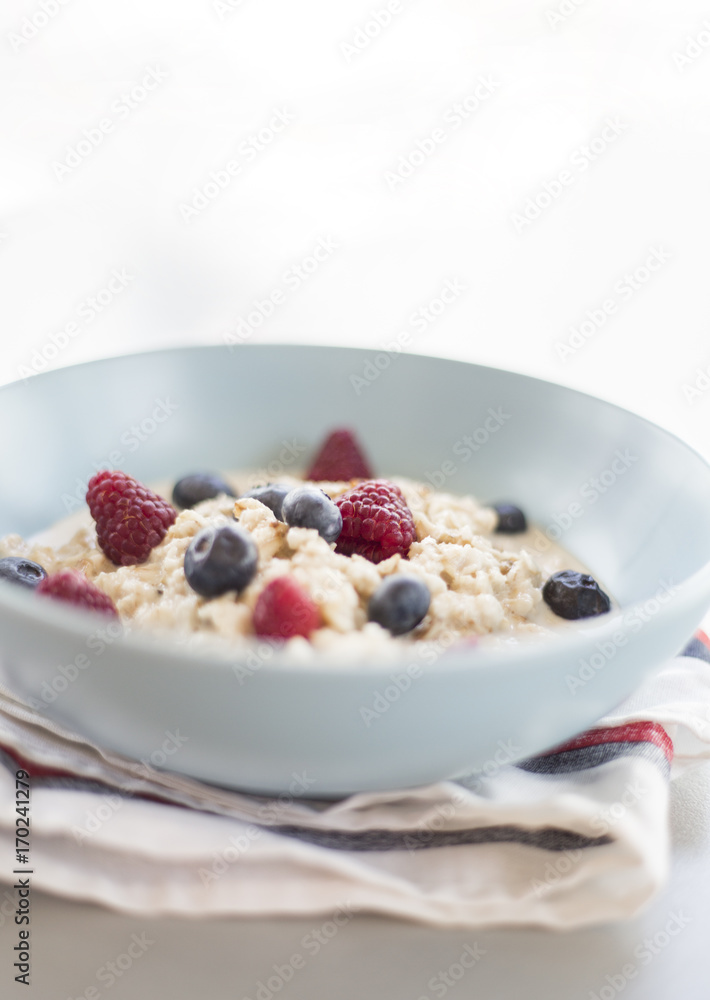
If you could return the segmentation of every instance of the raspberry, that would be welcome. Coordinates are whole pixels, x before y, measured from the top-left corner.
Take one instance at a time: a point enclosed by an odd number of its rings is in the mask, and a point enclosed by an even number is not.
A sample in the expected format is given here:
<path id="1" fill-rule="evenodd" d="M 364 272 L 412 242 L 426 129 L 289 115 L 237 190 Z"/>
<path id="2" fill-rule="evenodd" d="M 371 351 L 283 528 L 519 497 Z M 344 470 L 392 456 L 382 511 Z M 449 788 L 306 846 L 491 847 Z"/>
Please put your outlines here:
<path id="1" fill-rule="evenodd" d="M 359 554 L 376 564 L 398 553 L 405 559 L 416 536 L 413 517 L 399 488 L 392 482 L 374 479 L 359 484 L 334 500 L 343 517 L 343 527 L 334 551 L 346 555 Z"/>
<path id="2" fill-rule="evenodd" d="M 343 481 L 357 478 L 368 479 L 373 475 L 368 462 L 353 432 L 348 429 L 336 429 L 329 434 L 312 463 L 306 475 L 306 479 L 314 481 Z"/>
<path id="3" fill-rule="evenodd" d="M 112 600 L 79 572 L 67 569 L 48 576 L 40 582 L 36 588 L 36 593 L 47 595 L 52 598 L 81 607 L 90 609 L 118 618 L 118 612 Z"/>
<path id="4" fill-rule="evenodd" d="M 97 540 L 100 548 L 115 565 L 132 565 L 146 561 L 152 549 L 160 543 L 176 517 L 176 510 L 162 498 L 130 476 L 120 471 L 100 471 L 89 481 L 86 499 L 96 524 Z"/>
<path id="5" fill-rule="evenodd" d="M 297 635 L 308 638 L 311 633 L 321 625 L 320 611 L 295 580 L 288 576 L 281 576 L 271 581 L 262 591 L 257 600 L 253 613 L 253 624 L 256 634 L 262 637 L 276 639 L 287 639 Z"/>

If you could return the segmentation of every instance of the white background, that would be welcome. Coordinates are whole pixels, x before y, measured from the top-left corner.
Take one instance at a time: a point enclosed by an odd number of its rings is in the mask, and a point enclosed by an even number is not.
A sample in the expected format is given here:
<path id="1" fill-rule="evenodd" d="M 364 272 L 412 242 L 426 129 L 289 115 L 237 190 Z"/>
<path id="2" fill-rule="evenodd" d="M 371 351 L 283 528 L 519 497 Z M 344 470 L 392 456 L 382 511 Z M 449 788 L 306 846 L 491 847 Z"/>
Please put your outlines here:
<path id="1" fill-rule="evenodd" d="M 379 26 L 372 16 L 388 2 L 255 0 L 43 0 L 4 0 L 0 17 L 3 157 L 0 226 L 3 329 L 0 383 L 42 368 L 172 344 L 221 342 L 274 291 L 284 295 L 269 317 L 246 331 L 251 342 L 334 343 L 373 347 L 373 354 L 400 338 L 410 350 L 471 360 L 531 373 L 608 398 L 663 423 L 710 456 L 710 391 L 688 395 L 701 370 L 708 370 L 708 225 L 710 218 L 710 7 L 694 0 L 394 0 Z M 611 298 L 617 310 L 563 359 L 558 345 Z M 239 173 L 197 213 L 183 209 L 229 160 L 239 165 Z M 437 297 L 447 281 L 464 288 L 434 322 L 414 328 L 411 314 Z M 338 245 L 297 289 L 284 278 L 322 239 Z M 277 110 L 292 120 L 261 149 L 248 155 L 241 144 L 267 127 Z M 114 269 L 131 279 L 93 319 L 88 300 L 106 288 Z M 618 283 L 642 265 L 653 247 L 667 260 L 653 273 L 641 271 L 637 290 L 620 292 Z M 151 69 L 166 77 L 128 111 L 124 99 Z M 611 119 L 620 133 L 593 159 L 584 150 Z M 463 121 L 455 105 L 487 88 L 489 92 Z M 445 137 L 424 157 L 416 146 L 439 127 Z M 112 128 L 95 147 L 84 137 L 107 119 Z M 571 183 L 544 191 L 564 169 Z M 87 154 L 65 167 L 79 143 Z"/>

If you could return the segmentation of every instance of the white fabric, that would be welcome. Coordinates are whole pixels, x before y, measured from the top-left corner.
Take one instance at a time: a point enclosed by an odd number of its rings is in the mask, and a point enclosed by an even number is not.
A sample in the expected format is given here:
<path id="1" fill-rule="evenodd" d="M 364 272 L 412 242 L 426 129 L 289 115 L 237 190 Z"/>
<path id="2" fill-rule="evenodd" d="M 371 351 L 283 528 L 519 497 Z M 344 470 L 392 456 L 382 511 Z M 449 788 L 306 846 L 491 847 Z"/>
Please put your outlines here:
<path id="1" fill-rule="evenodd" d="M 35 784 L 31 801 L 32 886 L 65 896 L 90 900 L 130 912 L 194 916 L 287 914 L 377 912 L 449 926 L 534 924 L 564 929 L 629 917 L 643 907 L 663 883 L 668 867 L 668 784 L 659 766 L 639 756 L 623 756 L 589 770 L 563 775 L 538 775 L 509 766 L 475 783 L 475 792 L 451 781 L 396 794 L 358 795 L 326 807 L 295 799 L 279 805 L 157 771 L 88 744 L 6 697 L 0 706 L 0 740 L 30 760 L 108 783 L 125 794 Z M 656 721 L 668 728 L 678 748 L 674 773 L 710 755 L 710 665 L 694 658 L 677 658 L 599 725 L 617 725 L 636 720 Z M 430 833 L 511 824 L 531 830 L 551 827 L 596 838 L 605 833 L 611 842 L 589 847 L 554 851 L 517 843 L 488 843 L 414 850 L 406 839 L 401 850 L 340 851 L 267 831 L 274 824 L 295 824 L 323 831 L 397 830 Z M 0 767 L 0 851 L 3 857 L 14 857 L 14 778 Z M 138 792 L 153 794 L 192 808 L 135 798 Z"/>

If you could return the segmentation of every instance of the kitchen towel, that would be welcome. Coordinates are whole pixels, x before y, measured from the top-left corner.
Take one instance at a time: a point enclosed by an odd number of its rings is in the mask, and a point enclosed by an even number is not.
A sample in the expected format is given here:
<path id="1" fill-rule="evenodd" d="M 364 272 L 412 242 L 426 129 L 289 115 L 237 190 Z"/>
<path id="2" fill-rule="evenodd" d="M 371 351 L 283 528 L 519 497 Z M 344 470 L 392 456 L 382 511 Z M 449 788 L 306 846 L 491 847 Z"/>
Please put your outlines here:
<path id="1" fill-rule="evenodd" d="M 0 698 L 0 870 L 0 914 L 14 904 L 14 869 L 30 868 L 34 888 L 145 915 L 218 916 L 323 915 L 325 928 L 348 920 L 357 912 L 378 913 L 450 927 L 531 925 L 567 929 L 631 917 L 650 900 L 666 879 L 669 862 L 669 780 L 688 766 L 710 756 L 710 641 L 700 631 L 685 650 L 593 729 L 539 756 L 511 764 L 514 748 L 503 744 L 489 762 L 463 779 L 389 793 L 359 794 L 331 803 L 308 801 L 309 776 L 295 772 L 290 790 L 273 799 L 238 793 L 157 768 L 180 748 L 180 731 L 171 732 L 154 762 L 131 760 L 103 749 L 55 724 L 5 691 Z M 27 850 L 16 842 L 19 804 L 27 802 Z"/>

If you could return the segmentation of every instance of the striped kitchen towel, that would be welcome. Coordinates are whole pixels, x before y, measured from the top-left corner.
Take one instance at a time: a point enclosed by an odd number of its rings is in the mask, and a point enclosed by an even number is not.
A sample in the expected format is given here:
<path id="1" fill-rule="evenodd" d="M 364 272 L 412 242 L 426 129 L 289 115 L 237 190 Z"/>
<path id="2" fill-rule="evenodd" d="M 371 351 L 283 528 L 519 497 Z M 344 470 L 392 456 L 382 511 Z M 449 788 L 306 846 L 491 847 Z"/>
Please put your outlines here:
<path id="1" fill-rule="evenodd" d="M 309 775 L 294 773 L 291 791 L 273 800 L 222 789 L 111 753 L 65 730 L 7 696 L 0 697 L 0 858 L 0 881 L 12 882 L 16 842 L 15 790 L 18 771 L 29 788 L 27 865 L 31 865 L 33 887 L 137 913 L 193 916 L 338 915 L 341 921 L 362 910 L 445 926 L 534 925 L 566 929 L 630 917 L 641 909 L 663 883 L 669 866 L 669 779 L 683 768 L 710 756 L 710 641 L 700 631 L 685 650 L 595 728 L 539 756 L 510 765 L 511 749 L 504 745 L 487 765 L 462 779 L 394 793 L 360 794 L 332 803 L 308 801 Z M 180 733 L 168 734 L 175 747 L 164 747 L 165 757 L 179 748 Z M 1 897 L 0 910 L 15 903 L 9 889 Z"/>

